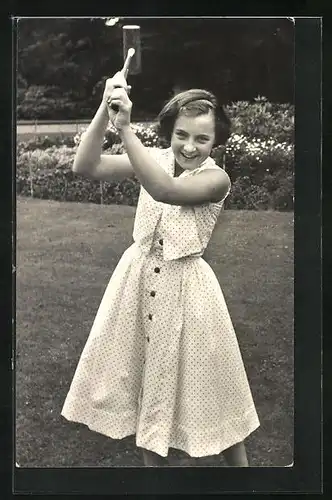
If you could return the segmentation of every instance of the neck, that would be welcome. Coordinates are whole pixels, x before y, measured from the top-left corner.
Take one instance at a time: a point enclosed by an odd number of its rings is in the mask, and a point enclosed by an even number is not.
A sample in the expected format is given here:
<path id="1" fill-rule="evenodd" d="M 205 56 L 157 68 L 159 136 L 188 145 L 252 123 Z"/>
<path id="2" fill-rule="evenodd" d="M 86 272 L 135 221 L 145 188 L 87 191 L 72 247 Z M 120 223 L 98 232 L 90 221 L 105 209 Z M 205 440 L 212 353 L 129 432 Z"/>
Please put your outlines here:
<path id="1" fill-rule="evenodd" d="M 175 166 L 174 173 L 174 177 L 176 177 L 180 175 L 181 175 L 182 172 L 184 172 L 184 170 L 176 161 L 175 159 Z"/>

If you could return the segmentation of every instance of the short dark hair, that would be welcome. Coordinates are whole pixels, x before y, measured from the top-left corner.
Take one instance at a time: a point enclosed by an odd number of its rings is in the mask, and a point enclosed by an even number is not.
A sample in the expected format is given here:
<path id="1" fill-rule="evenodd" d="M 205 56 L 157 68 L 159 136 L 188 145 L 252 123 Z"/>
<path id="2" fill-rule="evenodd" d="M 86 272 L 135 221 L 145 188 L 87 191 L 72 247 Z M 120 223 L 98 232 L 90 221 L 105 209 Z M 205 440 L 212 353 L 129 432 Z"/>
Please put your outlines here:
<path id="1" fill-rule="evenodd" d="M 160 136 L 170 142 L 175 122 L 180 112 L 196 115 L 208 113 L 211 109 L 215 117 L 215 146 L 225 144 L 230 135 L 231 123 L 223 107 L 219 105 L 215 96 L 209 91 L 201 89 L 190 89 L 177 94 L 168 101 L 158 115 L 158 125 L 157 129 Z"/>

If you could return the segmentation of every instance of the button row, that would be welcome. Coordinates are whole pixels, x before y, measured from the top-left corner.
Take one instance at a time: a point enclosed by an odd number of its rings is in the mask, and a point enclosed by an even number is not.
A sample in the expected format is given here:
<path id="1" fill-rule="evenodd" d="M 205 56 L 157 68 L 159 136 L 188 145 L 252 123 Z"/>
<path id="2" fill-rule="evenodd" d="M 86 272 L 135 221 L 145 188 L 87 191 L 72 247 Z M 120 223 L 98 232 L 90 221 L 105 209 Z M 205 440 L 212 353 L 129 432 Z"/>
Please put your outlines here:
<path id="1" fill-rule="evenodd" d="M 155 267 L 154 270 L 155 273 L 160 273 L 160 269 L 159 267 Z M 154 297 L 155 297 L 156 293 L 153 289 L 150 293 L 151 296 Z M 152 320 L 153 318 L 152 314 L 149 314 L 148 316 L 149 320 Z M 158 243 L 162 246 L 163 245 L 163 241 L 161 238 Z M 146 339 L 148 343 L 150 341 L 149 337 L 147 335 Z"/>

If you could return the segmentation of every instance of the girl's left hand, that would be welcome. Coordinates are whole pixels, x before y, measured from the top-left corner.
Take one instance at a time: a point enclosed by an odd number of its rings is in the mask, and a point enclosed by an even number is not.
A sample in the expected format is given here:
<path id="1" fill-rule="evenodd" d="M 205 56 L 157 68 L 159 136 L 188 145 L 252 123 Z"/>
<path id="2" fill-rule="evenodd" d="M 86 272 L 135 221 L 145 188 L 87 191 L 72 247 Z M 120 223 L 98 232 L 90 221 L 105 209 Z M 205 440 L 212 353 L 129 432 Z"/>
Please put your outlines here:
<path id="1" fill-rule="evenodd" d="M 113 125 L 119 130 L 121 130 L 125 127 L 130 125 L 131 119 L 131 114 L 132 104 L 125 89 L 121 87 L 122 88 L 115 88 L 110 95 L 107 100 L 107 104 L 110 106 L 115 105 L 118 107 L 118 111 L 115 113 L 113 113 L 111 120 Z"/>

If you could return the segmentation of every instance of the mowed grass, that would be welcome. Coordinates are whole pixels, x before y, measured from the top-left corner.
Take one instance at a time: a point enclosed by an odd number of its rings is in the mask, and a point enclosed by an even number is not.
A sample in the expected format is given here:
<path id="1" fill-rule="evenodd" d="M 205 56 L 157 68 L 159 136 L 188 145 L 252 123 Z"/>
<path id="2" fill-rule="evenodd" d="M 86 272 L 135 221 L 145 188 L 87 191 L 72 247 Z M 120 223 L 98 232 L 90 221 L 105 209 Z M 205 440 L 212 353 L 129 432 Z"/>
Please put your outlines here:
<path id="1" fill-rule="evenodd" d="M 28 132 L 19 133 L 16 138 L 17 142 L 23 142 L 28 141 L 34 139 L 34 140 L 40 137 L 47 137 L 51 139 L 59 139 L 74 138 L 77 132 L 76 131 L 68 132 L 53 132 L 53 131 L 46 133 L 41 133 L 32 131 Z"/>
<path id="2" fill-rule="evenodd" d="M 16 461 L 22 467 L 142 466 L 141 456 L 132 437 L 116 441 L 89 430 L 85 425 L 67 422 L 60 414 L 72 378 L 105 288 L 122 253 L 132 242 L 132 232 L 135 208 L 125 206 L 84 204 L 22 198 L 17 199 L 16 342 Z M 293 214 L 276 212 L 224 211 L 213 235 L 206 257 L 219 279 L 237 334 L 261 425 L 246 441 L 250 463 L 254 466 L 284 466 L 292 463 L 293 443 Z M 222 456 L 206 461 L 206 465 L 225 465 Z M 181 464 L 181 452 L 171 455 L 174 465 Z"/>

